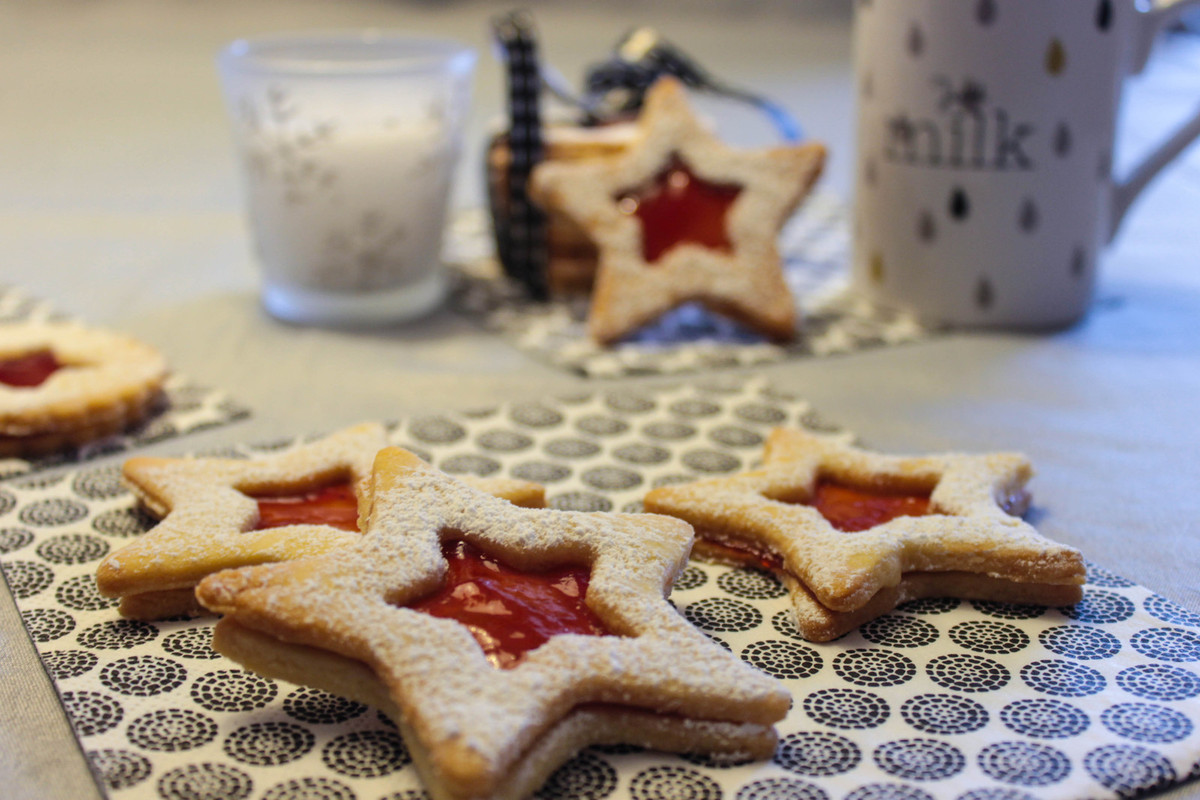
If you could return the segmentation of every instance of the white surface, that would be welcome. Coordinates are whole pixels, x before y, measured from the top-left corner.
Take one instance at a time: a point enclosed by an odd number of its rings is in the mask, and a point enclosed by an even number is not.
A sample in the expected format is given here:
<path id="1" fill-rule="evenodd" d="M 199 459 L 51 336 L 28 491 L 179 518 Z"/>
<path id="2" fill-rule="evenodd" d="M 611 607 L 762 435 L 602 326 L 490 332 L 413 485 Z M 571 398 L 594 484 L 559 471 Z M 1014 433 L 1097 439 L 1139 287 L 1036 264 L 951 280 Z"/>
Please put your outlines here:
<path id="1" fill-rule="evenodd" d="M 7 76 L 0 99 L 0 279 L 51 300 L 66 312 L 140 336 L 162 348 L 174 366 L 200 382 L 225 388 L 255 410 L 252 420 L 157 448 L 164 451 L 322 430 L 353 422 L 608 385 L 541 367 L 465 319 L 444 311 L 396 329 L 370 332 L 329 331 L 283 325 L 262 312 L 228 128 L 220 101 L 213 60 L 220 45 L 239 36 L 275 30 L 374 25 L 460 38 L 484 48 L 488 17 L 507 7 L 475 2 L 433 3 L 131 0 L 92 3 L 13 1 L 0 5 L 0 39 Z M 1138 201 L 1100 271 L 1098 308 L 1077 327 L 1051 336 L 975 334 L 831 359 L 797 361 L 763 370 L 778 384 L 809 398 L 824 415 L 860 433 L 866 443 L 890 451 L 1021 449 L 1035 462 L 1038 523 L 1049 536 L 1080 546 L 1090 559 L 1200 611 L 1200 467 L 1200 267 L 1200 154 L 1193 150 Z M 547 55 L 573 81 L 633 24 L 652 24 L 728 81 L 752 85 L 795 111 L 810 134 L 829 143 L 834 153 L 824 185 L 845 192 L 850 185 L 852 102 L 848 26 L 828 5 L 662 1 L 639 4 L 535 3 Z M 52 694 L 5 598 L 1 598 L 0 780 L 6 797 L 87 797 L 93 790 Z M 1121 167 L 1165 133 L 1200 97 L 1200 41 L 1169 41 L 1127 98 Z M 482 52 L 466 156 L 458 175 L 457 204 L 479 202 L 482 131 L 500 110 L 501 74 L 486 51 Z M 741 143 L 769 141 L 770 127 L 755 113 L 707 101 L 704 106 L 730 140 Z M 1199 797 L 1200 789 L 1190 785 L 1174 796 Z"/>

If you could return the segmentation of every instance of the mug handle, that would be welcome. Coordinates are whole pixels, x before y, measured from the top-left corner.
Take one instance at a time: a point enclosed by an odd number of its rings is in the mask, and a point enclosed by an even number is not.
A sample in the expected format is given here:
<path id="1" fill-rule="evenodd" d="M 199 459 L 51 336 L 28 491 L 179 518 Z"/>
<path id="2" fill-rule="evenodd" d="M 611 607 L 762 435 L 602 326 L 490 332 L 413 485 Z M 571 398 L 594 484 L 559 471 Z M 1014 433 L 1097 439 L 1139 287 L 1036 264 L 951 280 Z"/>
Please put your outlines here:
<path id="1" fill-rule="evenodd" d="M 1142 160 L 1123 181 L 1112 183 L 1111 214 L 1107 239 L 1111 242 L 1135 199 L 1159 172 L 1173 160 L 1200 135 L 1200 108 L 1190 119 Z M 1200 0 L 1159 0 L 1155 2 L 1136 0 L 1135 6 L 1138 14 L 1136 37 L 1132 57 L 1130 74 L 1137 74 L 1145 68 L 1158 35 L 1167 25 L 1176 20 L 1190 7 L 1200 5 Z"/>

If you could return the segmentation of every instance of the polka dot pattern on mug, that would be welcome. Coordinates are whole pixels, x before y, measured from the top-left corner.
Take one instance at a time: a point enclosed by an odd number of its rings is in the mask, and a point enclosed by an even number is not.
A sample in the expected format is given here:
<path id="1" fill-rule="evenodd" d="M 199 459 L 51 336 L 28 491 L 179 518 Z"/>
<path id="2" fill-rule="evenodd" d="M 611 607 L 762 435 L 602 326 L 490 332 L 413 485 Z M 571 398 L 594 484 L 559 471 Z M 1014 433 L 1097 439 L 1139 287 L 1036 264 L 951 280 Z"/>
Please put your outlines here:
<path id="1" fill-rule="evenodd" d="M 1200 759 L 1200 615 L 1093 564 L 1082 602 L 1068 609 L 935 598 L 908 603 L 829 644 L 812 644 L 797 635 L 786 590 L 772 573 L 692 561 L 677 580 L 670 599 L 683 617 L 749 665 L 783 682 L 794 697 L 774 758 L 757 764 L 696 754 L 658 754 L 630 746 L 589 748 L 560 766 L 535 797 L 576 800 L 679 797 L 749 800 L 1074 800 L 1126 797 L 1185 778 Z M 94 469 L 56 480 L 6 483 L 0 491 L 0 567 L 96 777 L 109 798 L 425 798 L 407 747 L 394 723 L 366 705 L 319 690 L 266 680 L 214 652 L 211 620 L 178 620 L 150 623 L 120 619 L 112 602 L 94 591 L 95 562 L 153 524 L 133 508 L 131 496 L 114 488 L 111 471 Z M 648 487 L 743 469 L 757 463 L 765 436 L 775 425 L 801 425 L 827 436 L 850 436 L 803 401 L 776 394 L 762 380 L 678 386 L 661 392 L 606 392 L 391 423 L 390 439 L 457 473 L 544 478 L 551 504 L 560 508 L 637 510 Z M 236 458 L 288 449 L 294 442 L 229 448 Z"/>

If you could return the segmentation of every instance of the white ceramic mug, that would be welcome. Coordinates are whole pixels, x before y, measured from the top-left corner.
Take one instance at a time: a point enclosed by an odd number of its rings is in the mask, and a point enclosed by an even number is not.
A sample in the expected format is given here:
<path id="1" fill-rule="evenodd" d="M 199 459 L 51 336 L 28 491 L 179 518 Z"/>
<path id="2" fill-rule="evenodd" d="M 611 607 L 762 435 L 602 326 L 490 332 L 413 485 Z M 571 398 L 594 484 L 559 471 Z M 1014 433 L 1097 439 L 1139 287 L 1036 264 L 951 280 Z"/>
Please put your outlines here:
<path id="1" fill-rule="evenodd" d="M 1195 0 L 1170 0 L 1153 5 L 1145 0 L 858 0 L 855 13 L 855 64 L 859 101 L 853 273 L 856 287 L 878 303 L 908 310 L 936 324 L 1034 329 L 1064 326 L 1081 318 L 1091 302 L 1099 253 L 1112 237 L 1135 195 L 1200 133 L 1200 113 L 1158 147 L 1123 181 L 1112 178 L 1115 124 L 1123 79 L 1143 68 L 1157 33 Z"/>

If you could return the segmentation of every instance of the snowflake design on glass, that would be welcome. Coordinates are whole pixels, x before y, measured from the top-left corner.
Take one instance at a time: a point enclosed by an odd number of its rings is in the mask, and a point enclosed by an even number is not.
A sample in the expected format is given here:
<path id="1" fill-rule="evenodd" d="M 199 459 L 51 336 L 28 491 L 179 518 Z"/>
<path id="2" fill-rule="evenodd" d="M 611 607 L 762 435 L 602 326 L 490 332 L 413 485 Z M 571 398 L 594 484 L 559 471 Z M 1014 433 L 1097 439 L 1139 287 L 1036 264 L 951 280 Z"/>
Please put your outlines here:
<path id="1" fill-rule="evenodd" d="M 313 276 L 316 284 L 326 289 L 358 292 L 384 288 L 395 285 L 398 276 L 422 268 L 425 264 L 403 264 L 411 255 L 408 248 L 409 231 L 402 222 L 387 218 L 377 210 L 362 213 L 353 227 L 332 229 L 325 238 L 320 257 Z"/>
<path id="2" fill-rule="evenodd" d="M 243 159 L 249 173 L 262 181 L 277 182 L 288 205 L 304 203 L 316 192 L 325 190 L 336 182 L 336 173 L 321 161 L 320 150 L 334 138 L 336 126 L 332 121 L 324 120 L 313 123 L 302 122 L 301 111 L 288 90 L 278 86 L 271 86 L 259 101 L 245 96 L 239 103 L 239 121 L 246 131 Z"/>

